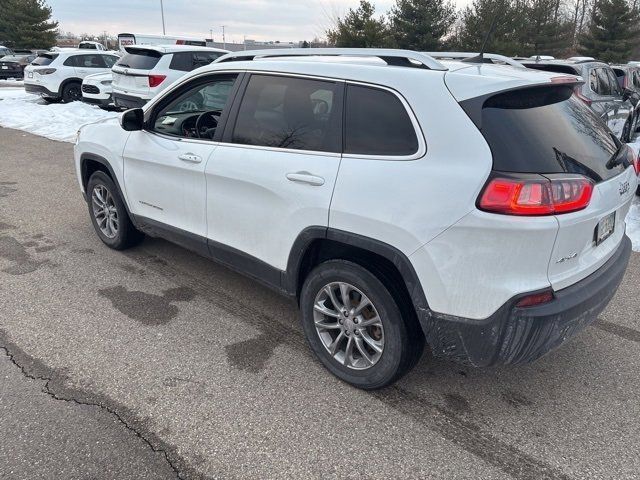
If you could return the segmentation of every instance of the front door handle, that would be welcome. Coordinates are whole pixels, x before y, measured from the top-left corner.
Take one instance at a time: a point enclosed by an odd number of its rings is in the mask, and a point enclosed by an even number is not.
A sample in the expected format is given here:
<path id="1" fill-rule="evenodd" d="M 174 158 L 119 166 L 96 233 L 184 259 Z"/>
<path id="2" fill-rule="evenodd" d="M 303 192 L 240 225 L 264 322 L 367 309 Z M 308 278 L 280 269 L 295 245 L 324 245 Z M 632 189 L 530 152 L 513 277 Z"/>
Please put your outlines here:
<path id="1" fill-rule="evenodd" d="M 322 186 L 325 182 L 324 178 L 310 174 L 309 172 L 296 172 L 286 174 L 286 178 L 290 181 L 300 183 L 305 183 L 314 186 Z"/>
<path id="2" fill-rule="evenodd" d="M 201 163 L 203 158 L 199 156 L 192 153 L 187 153 L 179 156 L 179 160 L 186 162 L 193 163 Z"/>

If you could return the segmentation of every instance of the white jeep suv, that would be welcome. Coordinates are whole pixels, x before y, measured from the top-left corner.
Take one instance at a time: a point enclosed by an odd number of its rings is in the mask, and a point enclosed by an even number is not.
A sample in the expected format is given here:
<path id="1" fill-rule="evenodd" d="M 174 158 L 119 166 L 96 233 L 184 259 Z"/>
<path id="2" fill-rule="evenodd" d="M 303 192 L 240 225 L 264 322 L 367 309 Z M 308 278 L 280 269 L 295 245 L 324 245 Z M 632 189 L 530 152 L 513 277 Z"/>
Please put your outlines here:
<path id="1" fill-rule="evenodd" d="M 148 45 L 132 46 L 125 47 L 125 53 L 113 68 L 113 81 L 112 85 L 114 102 L 116 106 L 124 108 L 141 107 L 156 95 L 187 73 L 211 63 L 228 52 L 220 49 L 183 45 L 154 46 Z"/>
<path id="2" fill-rule="evenodd" d="M 109 72 L 119 58 L 117 55 L 101 51 L 72 49 L 68 50 L 42 53 L 29 65 L 25 67 L 24 76 L 25 92 L 39 95 L 49 102 L 58 101 L 69 102 L 82 99 L 81 89 L 82 81 L 88 75 L 99 73 Z"/>
<path id="3" fill-rule="evenodd" d="M 436 59 L 413 51 L 307 49 L 235 53 L 187 75 L 142 108 L 80 129 L 75 150 L 76 171 L 97 236 L 110 248 L 126 249 L 148 235 L 166 238 L 257 279 L 299 302 L 304 332 L 313 351 L 331 372 L 357 387 L 371 389 L 391 384 L 416 364 L 426 343 L 434 354 L 481 367 L 502 363 L 513 364 L 533 361 L 591 323 L 613 297 L 629 261 L 631 244 L 625 233 L 625 220 L 637 185 L 634 156 L 574 93 L 576 77 L 536 72 L 516 66 Z"/>

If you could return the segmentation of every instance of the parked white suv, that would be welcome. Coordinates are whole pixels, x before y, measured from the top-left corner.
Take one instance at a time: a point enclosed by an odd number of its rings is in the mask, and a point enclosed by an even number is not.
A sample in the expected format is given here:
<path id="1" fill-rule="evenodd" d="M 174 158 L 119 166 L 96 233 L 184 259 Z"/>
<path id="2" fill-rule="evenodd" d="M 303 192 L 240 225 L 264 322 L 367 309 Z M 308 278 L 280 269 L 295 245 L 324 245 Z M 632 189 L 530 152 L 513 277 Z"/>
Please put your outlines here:
<path id="1" fill-rule="evenodd" d="M 131 46 L 125 47 L 125 53 L 113 68 L 113 96 L 115 105 L 119 107 L 128 108 L 140 107 L 188 72 L 209 64 L 228 52 L 224 50 L 204 47 L 181 45 L 155 46 L 150 45 Z"/>
<path id="2" fill-rule="evenodd" d="M 76 171 L 97 236 L 110 248 L 126 249 L 147 235 L 164 237 L 244 273 L 299 301 L 305 335 L 323 365 L 340 378 L 360 388 L 378 388 L 397 380 L 419 360 L 426 340 L 432 353 L 481 367 L 500 363 L 515 364 L 533 361 L 591 323 L 613 297 L 630 258 L 631 244 L 625 233 L 625 221 L 637 184 L 633 154 L 574 93 L 576 77 L 527 70 L 522 67 L 438 60 L 423 53 L 393 50 L 295 50 L 238 52 L 187 75 L 142 108 L 80 129 L 75 150 Z"/>
<path id="3" fill-rule="evenodd" d="M 42 53 L 29 65 L 24 70 L 24 84 L 26 92 L 41 95 L 46 101 L 61 101 L 68 102 L 82 100 L 81 87 L 82 81 L 86 76 L 97 73 L 109 72 L 119 57 L 110 53 L 93 50 L 82 50 L 75 49 L 61 51 Z"/>

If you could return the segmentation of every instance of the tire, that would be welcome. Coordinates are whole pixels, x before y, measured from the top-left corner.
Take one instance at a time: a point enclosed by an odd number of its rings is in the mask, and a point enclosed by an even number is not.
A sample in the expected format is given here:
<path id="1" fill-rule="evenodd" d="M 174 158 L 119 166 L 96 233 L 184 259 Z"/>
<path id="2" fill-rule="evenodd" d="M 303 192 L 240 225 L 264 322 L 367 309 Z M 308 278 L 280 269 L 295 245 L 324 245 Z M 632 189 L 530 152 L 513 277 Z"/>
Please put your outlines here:
<path id="1" fill-rule="evenodd" d="M 63 103 L 69 103 L 74 101 L 78 101 L 82 100 L 81 85 L 79 82 L 68 82 L 64 87 L 62 91 L 62 99 Z"/>
<path id="2" fill-rule="evenodd" d="M 89 214 L 96 233 L 103 243 L 114 250 L 124 250 L 140 243 L 145 236 L 133 226 L 123 201 L 116 186 L 110 177 L 103 172 L 98 171 L 91 176 L 86 188 Z"/>
<path id="3" fill-rule="evenodd" d="M 327 369 L 340 379 L 358 388 L 369 390 L 379 389 L 394 383 L 415 366 L 424 349 L 424 338 L 412 319 L 405 320 L 394 298 L 381 281 L 369 271 L 354 263 L 343 260 L 331 260 L 317 266 L 307 277 L 301 291 L 300 304 L 304 333 L 312 350 Z M 362 303 L 368 305 L 359 315 L 336 315 L 342 304 L 341 282 L 350 286 L 348 305 L 357 310 L 364 295 L 367 299 Z M 329 348 L 337 345 L 335 357 L 329 352 Z M 348 343 L 352 344 L 352 354 L 347 358 Z M 338 305 L 337 309 L 328 292 L 330 289 Z M 324 309 L 330 316 L 315 309 L 317 305 Z M 375 351 L 370 341 L 378 347 L 382 347 L 381 352 Z M 366 326 L 377 319 L 379 324 Z M 322 327 L 316 327 L 318 321 Z"/>

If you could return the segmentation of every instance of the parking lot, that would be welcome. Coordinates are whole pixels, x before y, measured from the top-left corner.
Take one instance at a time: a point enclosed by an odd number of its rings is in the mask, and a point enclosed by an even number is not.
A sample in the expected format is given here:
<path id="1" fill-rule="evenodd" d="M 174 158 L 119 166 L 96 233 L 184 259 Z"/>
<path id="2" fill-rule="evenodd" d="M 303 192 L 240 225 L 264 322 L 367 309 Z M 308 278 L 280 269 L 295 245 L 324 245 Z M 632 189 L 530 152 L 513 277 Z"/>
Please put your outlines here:
<path id="1" fill-rule="evenodd" d="M 0 418 L 4 439 L 0 453 L 0 473 L 3 478 L 38 478 L 44 470 L 50 478 L 307 478 L 636 478 L 640 465 L 640 402 L 640 323 L 637 319 L 640 254 L 634 253 L 625 280 L 613 302 L 594 325 L 571 342 L 531 366 L 477 370 L 425 357 L 413 372 L 392 388 L 372 393 L 357 390 L 333 378 L 311 356 L 304 340 L 295 305 L 253 282 L 167 242 L 150 239 L 124 254 L 106 249 L 94 234 L 74 174 L 71 144 L 57 142 L 12 129 L 0 128 L 0 374 Z"/>

